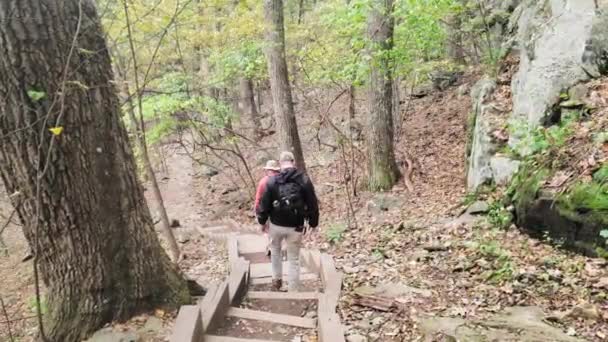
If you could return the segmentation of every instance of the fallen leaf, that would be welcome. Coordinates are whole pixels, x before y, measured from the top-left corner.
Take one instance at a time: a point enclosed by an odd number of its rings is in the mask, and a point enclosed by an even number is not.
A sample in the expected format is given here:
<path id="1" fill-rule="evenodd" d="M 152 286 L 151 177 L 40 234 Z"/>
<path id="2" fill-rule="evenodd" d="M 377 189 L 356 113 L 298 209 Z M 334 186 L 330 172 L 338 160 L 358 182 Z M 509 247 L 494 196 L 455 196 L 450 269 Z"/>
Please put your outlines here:
<path id="1" fill-rule="evenodd" d="M 53 135 L 58 136 L 62 133 L 63 129 L 63 127 L 59 126 L 57 127 L 55 127 L 49 128 L 49 130 Z"/>
<path id="2" fill-rule="evenodd" d="M 603 288 L 608 289 L 608 277 L 602 277 L 594 284 L 593 285 L 594 288 Z"/>

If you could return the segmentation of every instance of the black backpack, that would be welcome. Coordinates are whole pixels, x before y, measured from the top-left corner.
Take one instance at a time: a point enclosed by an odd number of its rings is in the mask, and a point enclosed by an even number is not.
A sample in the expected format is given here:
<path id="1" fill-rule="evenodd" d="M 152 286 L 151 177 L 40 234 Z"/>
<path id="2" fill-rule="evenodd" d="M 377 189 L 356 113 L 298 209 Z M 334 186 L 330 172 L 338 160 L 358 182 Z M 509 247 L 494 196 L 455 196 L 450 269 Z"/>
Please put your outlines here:
<path id="1" fill-rule="evenodd" d="M 286 179 L 279 179 L 277 183 L 277 188 L 278 200 L 274 202 L 275 209 L 286 214 L 290 214 L 296 216 L 304 216 L 306 212 L 306 207 L 303 195 L 303 186 L 293 178 Z"/>

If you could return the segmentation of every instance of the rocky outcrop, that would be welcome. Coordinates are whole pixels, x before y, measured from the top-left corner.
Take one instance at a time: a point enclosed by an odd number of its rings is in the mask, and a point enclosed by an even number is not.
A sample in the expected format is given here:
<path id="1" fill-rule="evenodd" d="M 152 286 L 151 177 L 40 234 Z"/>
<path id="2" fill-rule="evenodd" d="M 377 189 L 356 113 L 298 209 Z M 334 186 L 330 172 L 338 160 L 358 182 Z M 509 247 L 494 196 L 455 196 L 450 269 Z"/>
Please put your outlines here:
<path id="1" fill-rule="evenodd" d="M 516 5 L 506 26 L 500 23 L 496 30 L 513 35 L 504 38 L 503 49 L 519 56 L 519 68 L 511 80 L 512 102 L 513 108 L 510 120 L 524 122 L 529 128 L 544 123 L 553 106 L 560 100 L 560 95 L 580 83 L 608 73 L 608 0 L 557 0 L 537 1 L 527 0 L 522 2 L 507 1 L 490 8 L 494 13 L 503 13 Z M 486 182 L 507 183 L 517 168 L 518 162 L 505 157 L 496 155 L 498 149 L 491 135 L 497 125 L 493 123 L 492 106 L 487 101 L 488 95 L 493 91 L 492 80 L 482 80 L 475 87 L 476 91 L 472 91 L 474 122 L 469 152 L 467 185 L 470 192 Z M 517 143 L 528 132 L 524 131 L 509 137 L 509 145 L 514 148 Z"/>
<path id="2" fill-rule="evenodd" d="M 605 240 L 599 233 L 605 228 L 603 222 L 595 220 L 591 212 L 585 213 L 567 212 L 561 209 L 559 203 L 556 203 L 556 195 L 551 193 L 541 192 L 538 198 L 533 199 L 532 201 L 523 205 L 518 205 L 517 222 L 518 226 L 524 227 L 530 235 L 540 239 L 549 238 L 558 245 L 592 257 L 597 256 L 597 246 L 604 246 Z"/>
<path id="3" fill-rule="evenodd" d="M 501 129 L 505 125 L 506 115 L 502 110 L 496 107 L 495 103 L 491 101 L 492 95 L 496 88 L 496 81 L 489 79 L 482 79 L 475 84 L 471 91 L 471 96 L 473 100 L 473 110 L 472 115 L 474 124 L 471 130 L 471 135 L 470 152 L 468 156 L 468 163 L 467 186 L 470 191 L 474 191 L 478 187 L 483 184 L 493 181 L 498 184 L 506 184 L 512 174 L 517 170 L 518 162 L 496 154 L 500 146 L 496 139 L 492 136 L 493 132 Z"/>
<path id="4" fill-rule="evenodd" d="M 582 0 L 552 0 L 548 1 L 524 1 L 513 14 L 510 25 L 518 27 L 512 42 L 513 48 L 518 49 L 520 56 L 519 69 L 512 81 L 513 105 L 513 118 L 522 119 L 532 125 L 540 124 L 548 109 L 558 101 L 560 93 L 578 83 L 600 75 L 605 67 L 605 60 L 608 27 L 607 16 L 608 5 L 607 1 Z"/>
<path id="5" fill-rule="evenodd" d="M 487 79 L 482 79 L 475 84 L 471 91 L 471 95 L 473 102 L 473 111 L 471 115 L 473 116 L 473 125 L 471 137 L 472 139 L 468 163 L 467 185 L 471 191 L 493 177 L 490 168 L 490 159 L 495 151 L 495 147 L 490 138 L 490 133 L 492 129 L 488 114 L 491 109 L 487 103 L 489 98 L 495 89 L 497 83 L 493 80 Z"/>

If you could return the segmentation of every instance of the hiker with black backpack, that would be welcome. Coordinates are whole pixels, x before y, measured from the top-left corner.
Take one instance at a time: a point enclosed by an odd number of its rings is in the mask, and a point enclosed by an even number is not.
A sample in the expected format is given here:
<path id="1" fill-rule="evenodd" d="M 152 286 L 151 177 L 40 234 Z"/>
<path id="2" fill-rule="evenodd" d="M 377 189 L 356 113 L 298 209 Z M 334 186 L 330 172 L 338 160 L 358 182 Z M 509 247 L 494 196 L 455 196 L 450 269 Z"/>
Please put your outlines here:
<path id="1" fill-rule="evenodd" d="M 256 212 L 258 223 L 263 227 L 270 219 L 269 232 L 271 240 L 271 258 L 273 279 L 272 284 L 273 290 L 278 291 L 282 288 L 282 259 L 281 248 L 282 240 L 286 241 L 287 256 L 289 268 L 288 273 L 288 291 L 297 291 L 300 283 L 300 270 L 299 255 L 303 236 L 306 231 L 305 225 L 306 221 L 312 230 L 317 228 L 319 221 L 319 212 L 318 203 L 313 184 L 305 173 L 296 168 L 293 154 L 289 152 L 282 152 L 279 161 L 282 171 L 269 179 Z"/>

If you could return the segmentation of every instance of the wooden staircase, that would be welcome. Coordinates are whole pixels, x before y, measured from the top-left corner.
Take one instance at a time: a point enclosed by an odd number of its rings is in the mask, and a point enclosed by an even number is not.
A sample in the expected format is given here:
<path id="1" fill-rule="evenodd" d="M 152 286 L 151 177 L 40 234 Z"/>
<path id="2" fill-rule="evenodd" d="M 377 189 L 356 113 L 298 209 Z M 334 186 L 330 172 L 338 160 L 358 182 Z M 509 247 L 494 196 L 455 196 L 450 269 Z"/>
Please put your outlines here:
<path id="1" fill-rule="evenodd" d="M 247 226 L 240 225 L 231 219 L 211 224 L 198 230 L 203 236 L 226 243 L 230 266 L 230 274 L 222 283 L 210 285 L 204 298 L 196 305 L 185 305 L 180 308 L 170 341 L 175 342 L 253 342 L 293 341 L 282 335 L 283 329 L 276 328 L 278 325 L 306 330 L 308 336 L 316 334 L 319 342 L 344 342 L 344 330 L 336 311 L 342 284 L 342 274 L 336 270 L 333 258 L 329 255 L 315 250 L 302 249 L 300 253 L 301 281 L 315 283 L 320 290 L 306 290 L 302 292 L 273 292 L 263 288 L 271 283 L 272 277 L 270 260 L 263 257 L 267 242 L 265 237 L 259 233 L 257 225 Z M 316 318 L 306 317 L 242 307 L 245 299 L 252 300 L 266 300 L 291 302 L 296 301 L 312 301 L 316 306 Z M 238 324 L 244 320 L 253 325 L 263 322 L 272 324 L 270 330 L 275 327 L 276 332 L 270 331 L 272 338 L 240 337 L 227 336 L 239 328 Z M 224 332 L 223 336 L 217 332 Z M 287 270 L 286 264 L 283 269 Z"/>

